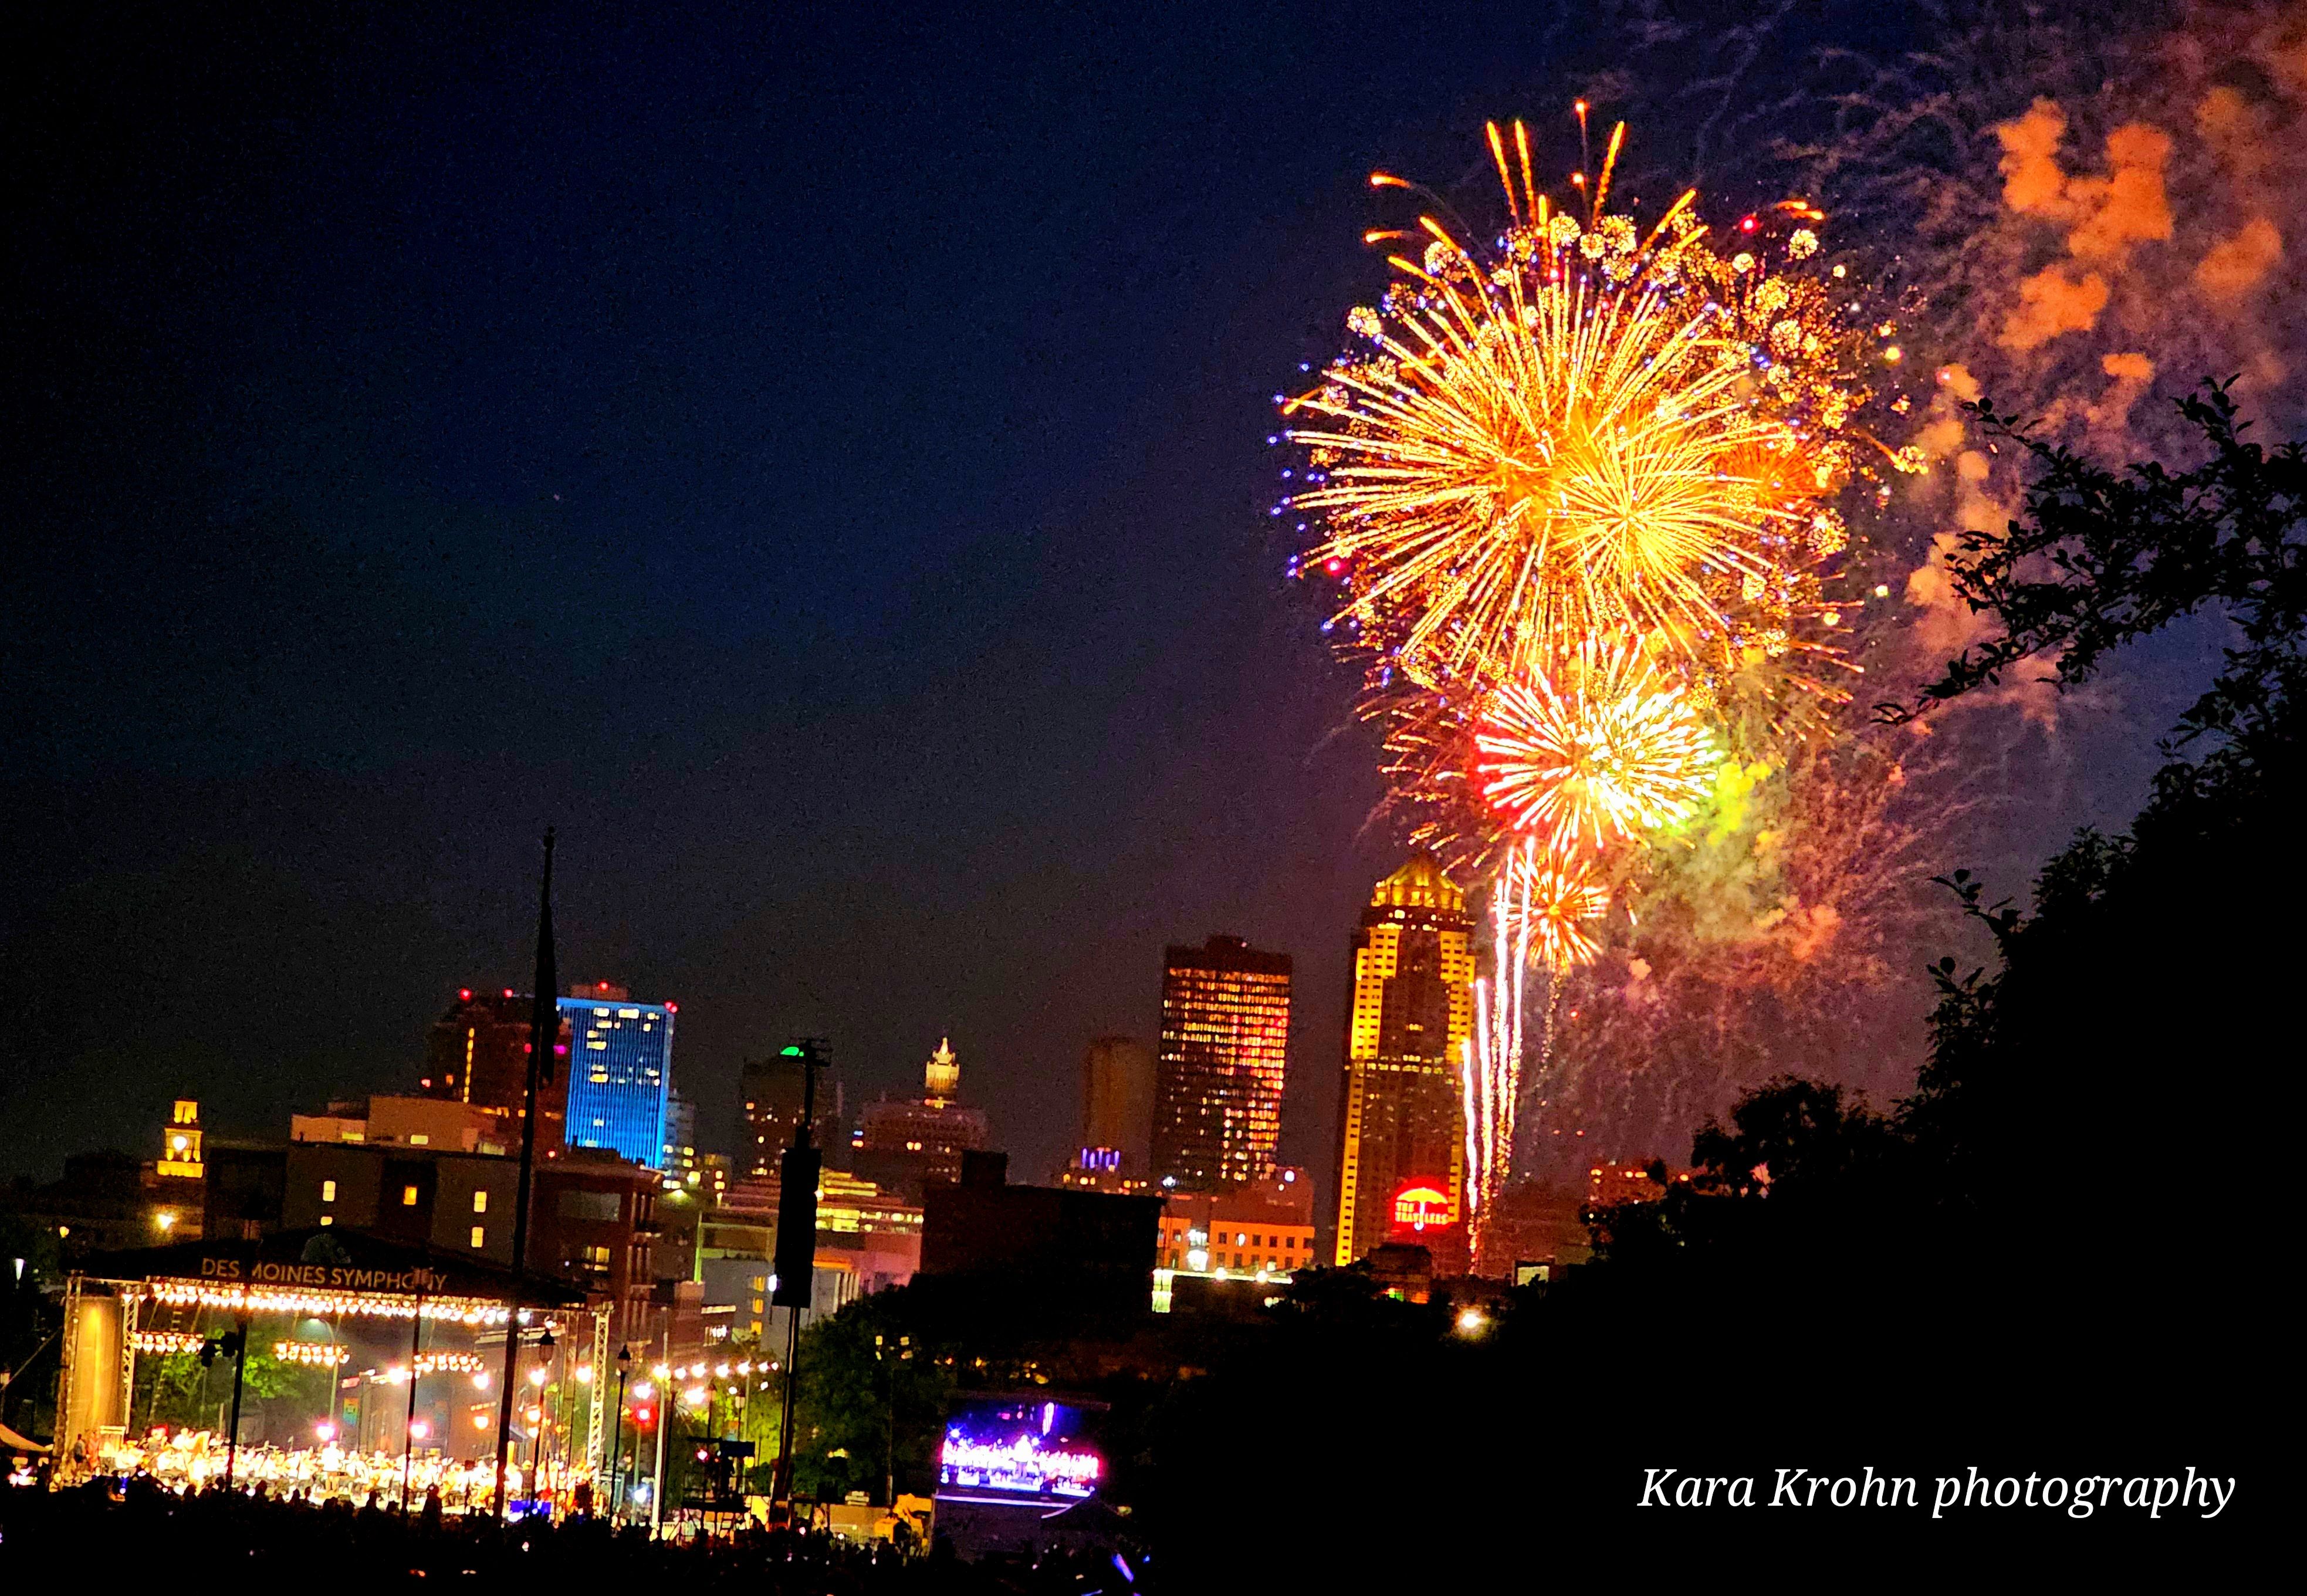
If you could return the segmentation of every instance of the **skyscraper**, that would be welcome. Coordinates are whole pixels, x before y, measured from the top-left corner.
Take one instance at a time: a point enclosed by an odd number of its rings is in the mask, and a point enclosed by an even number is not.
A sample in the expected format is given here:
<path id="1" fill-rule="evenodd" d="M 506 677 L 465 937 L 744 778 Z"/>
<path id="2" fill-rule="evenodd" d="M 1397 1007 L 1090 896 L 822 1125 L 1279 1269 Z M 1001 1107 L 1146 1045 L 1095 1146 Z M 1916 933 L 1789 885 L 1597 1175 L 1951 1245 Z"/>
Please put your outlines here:
<path id="1" fill-rule="evenodd" d="M 1161 1039 L 1155 1073 L 1152 1152 L 1154 1177 L 1171 1190 L 1210 1190 L 1257 1180 L 1276 1160 L 1287 1051 L 1292 965 L 1289 955 L 1254 949 L 1241 938 L 1214 934 L 1201 948 L 1173 945 L 1165 949 Z"/>
<path id="2" fill-rule="evenodd" d="M 744 1061 L 740 1073 L 744 1135 L 735 1171 L 742 1178 L 763 1179 L 776 1176 L 782 1153 L 791 1146 L 803 1109 L 805 1058 L 802 1043 L 797 1043 L 769 1057 Z M 811 1140 L 821 1148 L 836 1147 L 843 1140 L 844 1112 L 842 1082 L 831 1067 L 819 1067 L 815 1093 Z"/>
<path id="3" fill-rule="evenodd" d="M 609 1149 L 628 1161 L 655 1169 L 663 1167 L 676 1005 L 634 1003 L 626 989 L 605 982 L 571 987 L 570 995 L 558 1000 L 559 1010 L 570 1034 L 566 1105 L 567 1143 L 570 1146 Z"/>
<path id="4" fill-rule="evenodd" d="M 516 1143 L 518 1121 L 524 1106 L 532 998 L 511 990 L 479 991 L 462 989 L 456 1002 L 430 1030 L 420 1090 L 424 1095 L 459 1102 L 514 1121 Z M 563 1141 L 563 1112 L 570 1077 L 568 1011 L 563 1004 L 551 1085 L 539 1091 L 538 1146 L 557 1146 Z"/>
<path id="5" fill-rule="evenodd" d="M 1459 1225 L 1463 1214 L 1464 1137 L 1460 1071 L 1461 1049 L 1472 1028 L 1472 921 L 1465 911 L 1463 894 L 1432 859 L 1421 855 L 1378 883 L 1352 941 L 1351 996 L 1342 1087 L 1334 1261 L 1348 1266 L 1389 1239 L 1398 1197 L 1414 1207 L 1417 1223 L 1432 1221 L 1431 1190 L 1446 1194 L 1446 1224 Z"/>
<path id="6" fill-rule="evenodd" d="M 1140 1042 L 1128 1036 L 1106 1035 L 1093 1039 L 1085 1051 L 1083 1068 L 1082 1147 L 1109 1150 L 1121 1155 L 1119 1168 L 1129 1175 L 1144 1175 L 1148 1166 L 1154 1109 L 1155 1070 L 1153 1052 Z"/>
<path id="7" fill-rule="evenodd" d="M 1051 1183 L 1062 1187 L 1124 1193 L 1146 1191 L 1154 1184 L 1149 1171 L 1155 1072 L 1154 1053 L 1141 1043 L 1123 1035 L 1102 1035 L 1090 1042 L 1083 1060 L 1081 1129 L 1065 1163 L 1054 1173 Z"/>

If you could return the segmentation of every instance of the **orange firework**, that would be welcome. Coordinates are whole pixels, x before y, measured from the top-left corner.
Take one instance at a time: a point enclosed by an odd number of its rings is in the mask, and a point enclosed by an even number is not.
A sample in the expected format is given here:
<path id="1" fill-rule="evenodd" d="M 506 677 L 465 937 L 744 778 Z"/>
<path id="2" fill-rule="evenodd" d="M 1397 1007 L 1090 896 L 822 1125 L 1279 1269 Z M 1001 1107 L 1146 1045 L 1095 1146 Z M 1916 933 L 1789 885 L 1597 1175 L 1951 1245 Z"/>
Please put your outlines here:
<path id="1" fill-rule="evenodd" d="M 1707 790 L 1710 773 L 1721 757 L 1683 691 L 1659 674 L 1634 639 L 1591 642 L 1551 673 L 1505 684 L 1492 696 L 1475 741 L 1481 756 L 1482 794 L 1513 827 L 1548 833 L 1561 850 L 1576 844 L 1597 847 L 1681 820 Z"/>
<path id="2" fill-rule="evenodd" d="M 1849 474 L 1848 416 L 1865 396 L 1851 382 L 1835 308 L 1821 285 L 1765 260 L 1759 241 L 1726 257 L 1713 249 L 1685 194 L 1648 234 L 1603 208 L 1622 124 L 1583 222 L 1508 173 L 1499 131 L 1491 129 L 1512 221 L 1492 248 L 1467 245 L 1429 216 L 1419 226 L 1426 244 L 1420 259 L 1391 258 L 1401 277 L 1379 307 L 1356 309 L 1348 324 L 1364 347 L 1327 367 L 1320 386 L 1289 403 L 1311 485 L 1289 503 L 1324 518 L 1330 536 L 1309 556 L 1344 579 L 1349 631 L 1424 688 L 1479 690 L 1532 673 L 1596 633 L 1653 635 L 1696 672 L 1720 676 L 1745 656 L 1831 652 L 1804 628 L 1822 609 L 1809 567 L 1840 546 L 1816 512 Z M 1798 227 L 1772 252 L 1788 267 L 1816 252 L 1815 234 Z"/>
<path id="3" fill-rule="evenodd" d="M 1594 931 L 1609 906 L 1610 893 L 1596 881 L 1582 855 L 1545 849 L 1530 838 L 1507 855 L 1501 883 L 1518 936 L 1527 946 L 1530 957 L 1557 974 L 1590 963 L 1600 950 Z"/>

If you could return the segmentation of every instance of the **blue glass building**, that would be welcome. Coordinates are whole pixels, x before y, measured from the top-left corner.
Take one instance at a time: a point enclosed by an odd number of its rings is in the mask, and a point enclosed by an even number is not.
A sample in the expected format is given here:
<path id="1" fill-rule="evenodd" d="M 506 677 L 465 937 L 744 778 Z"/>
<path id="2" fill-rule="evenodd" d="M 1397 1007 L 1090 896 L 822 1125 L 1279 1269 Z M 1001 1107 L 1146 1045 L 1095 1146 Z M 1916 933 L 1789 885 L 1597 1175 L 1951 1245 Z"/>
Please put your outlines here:
<path id="1" fill-rule="evenodd" d="M 570 1034 L 565 1140 L 570 1146 L 610 1149 L 628 1161 L 654 1169 L 663 1168 L 675 1011 L 672 1006 L 640 1003 L 620 998 L 562 997 L 557 1003 Z"/>

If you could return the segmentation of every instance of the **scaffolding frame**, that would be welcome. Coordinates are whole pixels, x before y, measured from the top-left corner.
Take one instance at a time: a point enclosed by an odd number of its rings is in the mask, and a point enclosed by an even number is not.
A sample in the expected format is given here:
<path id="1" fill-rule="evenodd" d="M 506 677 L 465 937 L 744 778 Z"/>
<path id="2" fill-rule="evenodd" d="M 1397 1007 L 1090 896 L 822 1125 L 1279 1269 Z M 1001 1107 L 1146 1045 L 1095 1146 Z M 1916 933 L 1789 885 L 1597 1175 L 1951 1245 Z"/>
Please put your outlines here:
<path id="1" fill-rule="evenodd" d="M 587 1447 L 587 1475 L 598 1479 L 605 1446 L 603 1435 L 611 1327 L 617 1309 L 613 1302 L 593 1310 L 594 1329 Z"/>

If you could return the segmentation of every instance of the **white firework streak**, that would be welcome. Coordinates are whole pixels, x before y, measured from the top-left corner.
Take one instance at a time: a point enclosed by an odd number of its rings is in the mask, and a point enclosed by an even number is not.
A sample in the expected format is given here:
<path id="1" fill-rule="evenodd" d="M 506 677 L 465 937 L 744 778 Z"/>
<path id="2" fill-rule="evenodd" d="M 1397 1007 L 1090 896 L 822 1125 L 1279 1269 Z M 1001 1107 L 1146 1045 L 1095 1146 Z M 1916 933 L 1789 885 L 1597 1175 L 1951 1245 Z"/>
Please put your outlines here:
<path id="1" fill-rule="evenodd" d="M 1532 871 L 1500 870 L 1492 886 L 1492 976 L 1475 981 L 1475 1034 L 1461 1059 L 1471 1206 L 1477 1216 L 1487 1217 L 1510 1178 L 1523 1055 L 1523 1003 L 1533 919 L 1530 903 Z M 1526 838 L 1520 847 L 1534 852 L 1536 841 Z M 1515 903 L 1517 880 L 1521 902 Z"/>

